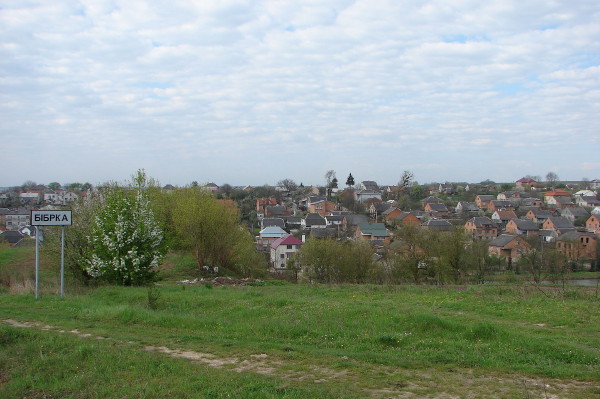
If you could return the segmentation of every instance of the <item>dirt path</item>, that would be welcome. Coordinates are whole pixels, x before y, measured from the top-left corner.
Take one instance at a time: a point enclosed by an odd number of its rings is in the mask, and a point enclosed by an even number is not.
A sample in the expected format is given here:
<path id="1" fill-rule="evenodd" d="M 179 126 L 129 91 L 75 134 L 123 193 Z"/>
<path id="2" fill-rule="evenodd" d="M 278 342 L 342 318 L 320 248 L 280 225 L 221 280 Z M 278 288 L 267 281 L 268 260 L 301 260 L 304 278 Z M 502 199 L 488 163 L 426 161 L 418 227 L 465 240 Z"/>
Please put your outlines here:
<path id="1" fill-rule="evenodd" d="M 185 349 L 146 345 L 133 341 L 122 341 L 73 329 L 69 330 L 37 322 L 25 322 L 6 318 L 2 322 L 17 328 L 29 328 L 64 334 L 72 334 L 80 338 L 111 341 L 119 345 L 138 347 L 142 350 L 160 353 L 173 358 L 186 359 L 195 363 L 239 373 L 250 372 L 279 378 L 289 381 L 311 381 L 315 383 L 328 383 L 346 384 L 349 390 L 364 393 L 366 397 L 391 399 L 414 398 L 500 398 L 509 397 L 551 399 L 600 397 L 600 386 L 589 382 L 565 380 L 534 378 L 514 373 L 497 373 L 466 369 L 451 370 L 423 369 L 413 370 L 366 364 L 360 364 L 360 375 L 347 370 L 337 370 L 319 365 L 306 365 L 287 360 L 281 360 L 264 353 L 245 356 L 222 356 Z M 365 381 L 371 381 L 370 386 L 365 386 Z M 344 357 L 346 361 L 353 361 Z"/>

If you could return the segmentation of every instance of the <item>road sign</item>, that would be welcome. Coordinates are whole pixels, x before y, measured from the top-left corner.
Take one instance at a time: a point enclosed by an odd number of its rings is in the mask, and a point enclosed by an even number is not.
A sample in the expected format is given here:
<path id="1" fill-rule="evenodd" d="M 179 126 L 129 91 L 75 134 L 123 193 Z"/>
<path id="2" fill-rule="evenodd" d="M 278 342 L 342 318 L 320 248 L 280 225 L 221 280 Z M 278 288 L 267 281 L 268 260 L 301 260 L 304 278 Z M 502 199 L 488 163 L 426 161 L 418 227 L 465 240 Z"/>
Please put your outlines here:
<path id="1" fill-rule="evenodd" d="M 72 211 L 68 210 L 31 210 L 31 217 L 30 221 L 32 226 L 68 226 L 72 225 Z"/>

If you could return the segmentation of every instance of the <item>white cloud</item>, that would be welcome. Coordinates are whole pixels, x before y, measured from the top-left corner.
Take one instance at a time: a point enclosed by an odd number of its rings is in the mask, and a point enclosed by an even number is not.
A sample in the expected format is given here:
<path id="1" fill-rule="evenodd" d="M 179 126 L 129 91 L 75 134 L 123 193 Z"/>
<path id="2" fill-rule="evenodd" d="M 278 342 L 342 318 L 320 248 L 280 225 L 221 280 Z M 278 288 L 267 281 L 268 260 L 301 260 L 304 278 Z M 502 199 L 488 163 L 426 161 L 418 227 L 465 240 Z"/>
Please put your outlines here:
<path id="1" fill-rule="evenodd" d="M 210 175 L 212 180 L 241 184 L 262 184 L 293 175 L 307 183 L 320 183 L 325 169 L 352 169 L 352 173 L 385 182 L 398 180 L 398 170 L 412 169 L 419 180 L 511 180 L 533 171 L 519 170 L 522 166 L 486 168 L 481 152 L 492 162 L 502 162 L 508 151 L 542 166 L 548 158 L 561 159 L 557 167 L 577 173 L 583 159 L 593 159 L 600 135 L 600 41 L 600 6 L 592 2 L 561 3 L 541 1 L 521 2 L 438 1 L 410 2 L 351 0 L 295 2 L 289 1 L 86 1 L 81 2 L 7 1 L 0 13 L 0 119 L 0 133 L 7 155 L 1 161 L 5 171 L 25 153 L 45 166 L 33 163 L 8 176 L 0 185 L 20 184 L 24 180 L 118 180 L 107 173 L 120 169 L 94 166 L 109 161 L 122 167 L 153 165 L 165 176 L 176 176 L 178 185 Z M 53 162 L 44 148 L 69 157 L 69 163 Z M 245 164 L 243 174 L 235 165 Z M 270 161 L 278 167 L 265 168 Z"/>

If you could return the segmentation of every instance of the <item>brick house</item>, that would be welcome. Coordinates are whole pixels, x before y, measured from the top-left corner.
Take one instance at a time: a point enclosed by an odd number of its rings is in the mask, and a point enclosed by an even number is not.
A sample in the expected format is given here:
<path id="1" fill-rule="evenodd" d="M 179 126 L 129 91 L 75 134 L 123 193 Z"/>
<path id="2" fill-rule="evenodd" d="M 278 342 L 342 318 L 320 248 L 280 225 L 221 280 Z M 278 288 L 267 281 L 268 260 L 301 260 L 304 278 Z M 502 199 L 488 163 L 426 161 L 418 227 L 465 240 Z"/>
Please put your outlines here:
<path id="1" fill-rule="evenodd" d="M 517 217 L 516 213 L 512 210 L 496 210 L 492 215 L 491 219 L 495 222 L 499 224 L 504 227 L 511 219 L 516 219 Z"/>
<path id="2" fill-rule="evenodd" d="M 556 241 L 556 249 L 570 259 L 597 259 L 597 238 L 595 234 L 575 231 L 571 231 L 559 236 Z"/>
<path id="3" fill-rule="evenodd" d="M 475 239 L 490 239 L 494 238 L 498 236 L 498 228 L 497 224 L 493 222 L 490 218 L 486 217 L 473 217 L 465 223 L 464 227 L 467 233 L 468 233 Z"/>
<path id="4" fill-rule="evenodd" d="M 357 227 L 355 235 L 356 239 L 368 240 L 373 241 L 380 240 L 384 242 L 384 244 L 389 244 L 390 240 L 390 236 L 389 232 L 383 223 L 360 223 Z"/>
<path id="5" fill-rule="evenodd" d="M 399 215 L 386 221 L 390 224 L 395 225 L 408 225 L 419 226 L 421 223 L 420 219 L 412 212 L 401 212 Z"/>
<path id="6" fill-rule="evenodd" d="M 593 233 L 597 236 L 600 237 L 600 217 L 594 214 L 589 217 L 586 222 L 586 230 L 589 232 Z"/>
<path id="7" fill-rule="evenodd" d="M 514 261 L 519 260 L 522 255 L 526 253 L 531 249 L 531 245 L 521 236 L 503 234 L 492 240 L 489 245 L 488 250 L 489 255 L 494 255 L 498 257 L 506 258 L 507 262 L 510 264 Z"/>
<path id="8" fill-rule="evenodd" d="M 525 219 L 511 219 L 506 225 L 506 233 L 513 235 L 524 235 L 528 237 L 537 236 L 539 235 L 539 227 L 537 223 L 531 220 Z"/>
<path id="9" fill-rule="evenodd" d="M 477 206 L 481 209 L 487 209 L 490 201 L 494 200 L 494 196 L 492 195 L 477 195 L 475 199 L 475 202 Z"/>
<path id="10" fill-rule="evenodd" d="M 529 188 L 529 189 L 537 186 L 537 182 L 533 179 L 524 177 L 516 181 L 516 186 L 518 187 Z"/>
<path id="11" fill-rule="evenodd" d="M 551 216 L 543 223 L 542 228 L 544 229 L 551 230 L 555 231 L 559 236 L 567 232 L 576 230 L 572 222 L 567 219 L 563 217 L 553 217 Z"/>
<path id="12" fill-rule="evenodd" d="M 319 200 L 321 201 L 311 202 L 308 207 L 308 212 L 313 213 L 317 213 L 322 216 L 326 216 L 331 212 L 337 210 L 337 205 L 331 201 L 323 200 Z"/>
<path id="13" fill-rule="evenodd" d="M 490 213 L 492 213 L 499 210 L 514 210 L 515 208 L 511 201 L 507 200 L 492 200 L 488 202 L 487 211 Z"/>
<path id="14" fill-rule="evenodd" d="M 450 213 L 446 206 L 447 205 L 445 205 L 441 203 L 426 203 L 424 207 L 424 210 L 429 213 L 433 216 L 438 217 L 445 217 L 449 215 Z"/>

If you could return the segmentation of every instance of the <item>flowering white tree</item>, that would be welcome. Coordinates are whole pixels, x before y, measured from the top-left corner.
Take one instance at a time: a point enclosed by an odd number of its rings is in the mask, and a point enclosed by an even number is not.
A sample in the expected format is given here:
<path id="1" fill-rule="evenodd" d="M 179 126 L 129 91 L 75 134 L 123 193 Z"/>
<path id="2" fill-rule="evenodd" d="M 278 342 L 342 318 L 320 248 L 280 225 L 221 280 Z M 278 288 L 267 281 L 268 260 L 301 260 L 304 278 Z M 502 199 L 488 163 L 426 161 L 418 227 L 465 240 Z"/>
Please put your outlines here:
<path id="1" fill-rule="evenodd" d="M 107 188 L 104 198 L 104 205 L 98 214 L 91 234 L 88 239 L 90 254 L 87 261 L 88 265 L 86 271 L 92 276 L 113 283 L 125 285 L 141 285 L 154 281 L 156 274 L 156 270 L 166 251 L 162 231 L 149 205 L 149 201 L 144 192 L 146 185 L 146 176 L 143 171 L 139 171 L 134 179 L 135 189 L 135 196 L 118 187 Z"/>

